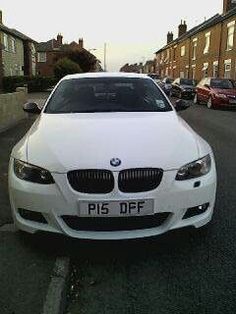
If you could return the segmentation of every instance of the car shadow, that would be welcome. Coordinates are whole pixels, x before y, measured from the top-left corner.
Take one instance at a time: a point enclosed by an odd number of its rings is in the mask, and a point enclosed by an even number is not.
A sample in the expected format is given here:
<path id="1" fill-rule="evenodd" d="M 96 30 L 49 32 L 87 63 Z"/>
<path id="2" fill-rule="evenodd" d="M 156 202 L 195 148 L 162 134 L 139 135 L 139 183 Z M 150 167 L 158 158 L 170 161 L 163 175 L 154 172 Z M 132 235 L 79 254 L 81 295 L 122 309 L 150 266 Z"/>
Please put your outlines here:
<path id="1" fill-rule="evenodd" d="M 172 255 L 172 256 L 186 253 L 187 255 L 198 246 L 206 245 L 209 240 L 209 234 L 211 231 L 211 225 L 199 229 L 191 228 L 185 228 L 181 230 L 177 230 L 171 231 L 165 234 L 154 237 L 142 239 L 128 240 L 103 241 L 89 240 L 82 240 L 70 238 L 65 236 L 46 233 L 38 233 L 34 235 L 27 234 L 23 232 L 19 232 L 20 239 L 25 243 L 23 244 L 34 250 L 40 251 L 43 254 L 54 256 L 67 256 L 73 260 L 77 260 L 81 262 L 87 260 L 100 263 L 115 259 L 120 261 L 125 260 L 140 260 L 158 256 Z"/>

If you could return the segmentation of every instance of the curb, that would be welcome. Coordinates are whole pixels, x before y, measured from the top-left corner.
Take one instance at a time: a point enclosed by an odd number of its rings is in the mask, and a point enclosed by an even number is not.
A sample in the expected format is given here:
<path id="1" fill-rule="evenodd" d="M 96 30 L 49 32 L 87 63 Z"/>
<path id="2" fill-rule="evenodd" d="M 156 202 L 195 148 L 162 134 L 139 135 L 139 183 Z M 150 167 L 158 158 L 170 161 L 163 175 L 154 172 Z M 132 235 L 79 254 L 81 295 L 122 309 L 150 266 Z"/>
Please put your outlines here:
<path id="1" fill-rule="evenodd" d="M 57 257 L 55 263 L 53 270 L 50 283 L 48 289 L 45 302 L 44 303 L 42 314 L 63 314 L 65 310 L 66 304 L 66 293 L 67 285 L 69 277 L 70 259 L 67 257 Z"/>

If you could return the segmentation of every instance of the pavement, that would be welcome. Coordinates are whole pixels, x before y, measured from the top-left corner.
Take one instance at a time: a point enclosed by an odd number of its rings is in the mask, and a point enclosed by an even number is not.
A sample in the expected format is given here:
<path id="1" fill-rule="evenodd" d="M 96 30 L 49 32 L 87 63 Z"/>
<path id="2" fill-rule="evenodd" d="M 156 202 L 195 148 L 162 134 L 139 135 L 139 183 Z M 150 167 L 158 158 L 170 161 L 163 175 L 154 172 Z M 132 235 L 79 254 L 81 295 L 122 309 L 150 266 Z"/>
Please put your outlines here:
<path id="1" fill-rule="evenodd" d="M 40 240 L 36 237 L 27 236 L 14 231 L 11 225 L 12 221 L 8 197 L 7 180 L 7 175 L 9 156 L 12 148 L 27 131 L 34 120 L 28 119 L 22 121 L 14 127 L 0 134 L 0 314 L 41 314 L 42 312 L 51 278 L 52 272 L 57 255 L 52 253 L 50 254 L 42 248 L 47 247 L 45 242 L 40 246 Z M 30 99 L 43 101 L 40 95 L 37 94 L 35 98 L 33 94 Z M 46 244 L 50 247 L 50 243 Z"/>
<path id="2" fill-rule="evenodd" d="M 187 229 L 170 232 L 164 235 L 150 239 L 134 241 L 100 242 L 72 242 L 67 246 L 71 259 L 71 284 L 67 314 L 158 314 L 230 314 L 235 313 L 236 305 L 236 269 L 235 265 L 236 257 L 236 189 L 236 111 L 210 110 L 203 106 L 193 106 L 180 115 L 201 135 L 210 143 L 214 150 L 218 169 L 218 187 L 216 207 L 213 221 L 206 227 L 199 229 Z"/>

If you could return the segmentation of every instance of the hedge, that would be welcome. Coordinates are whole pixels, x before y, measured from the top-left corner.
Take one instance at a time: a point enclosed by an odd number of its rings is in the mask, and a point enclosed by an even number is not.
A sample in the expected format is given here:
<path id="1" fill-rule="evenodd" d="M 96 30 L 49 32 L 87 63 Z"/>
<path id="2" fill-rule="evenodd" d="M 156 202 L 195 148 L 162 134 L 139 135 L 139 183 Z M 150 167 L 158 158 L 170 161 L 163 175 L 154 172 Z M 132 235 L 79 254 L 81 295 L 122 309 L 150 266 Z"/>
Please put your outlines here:
<path id="1" fill-rule="evenodd" d="M 2 83 L 4 92 L 13 92 L 15 91 L 17 87 L 25 86 L 28 87 L 28 91 L 31 92 L 37 92 L 44 91 L 50 88 L 56 84 L 58 80 L 56 78 L 52 77 L 34 76 L 36 77 L 18 76 L 10 76 L 8 77 L 4 77 Z"/>

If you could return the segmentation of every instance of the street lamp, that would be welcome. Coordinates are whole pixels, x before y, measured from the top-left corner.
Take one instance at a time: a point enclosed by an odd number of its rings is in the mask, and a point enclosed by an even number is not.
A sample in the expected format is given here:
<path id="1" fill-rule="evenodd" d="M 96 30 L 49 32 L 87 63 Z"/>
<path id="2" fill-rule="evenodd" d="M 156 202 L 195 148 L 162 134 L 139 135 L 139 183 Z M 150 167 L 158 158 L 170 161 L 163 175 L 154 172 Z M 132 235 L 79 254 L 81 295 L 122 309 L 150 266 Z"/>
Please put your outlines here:
<path id="1" fill-rule="evenodd" d="M 107 68 L 106 63 L 106 59 L 107 49 L 107 45 L 108 44 L 104 43 L 104 72 L 106 72 L 106 66 Z"/>

